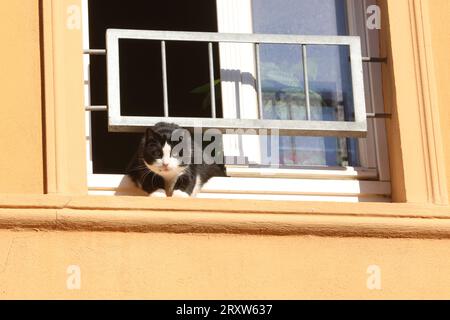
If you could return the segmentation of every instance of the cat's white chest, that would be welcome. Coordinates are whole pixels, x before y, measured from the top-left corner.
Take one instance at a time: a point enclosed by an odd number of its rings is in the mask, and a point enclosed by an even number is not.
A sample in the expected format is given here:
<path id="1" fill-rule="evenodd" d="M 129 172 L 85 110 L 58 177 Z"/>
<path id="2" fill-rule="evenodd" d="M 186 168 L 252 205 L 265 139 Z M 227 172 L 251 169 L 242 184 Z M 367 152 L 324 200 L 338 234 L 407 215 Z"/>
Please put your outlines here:
<path id="1" fill-rule="evenodd" d="M 165 187 L 166 193 L 170 196 L 172 195 L 175 185 L 178 179 L 179 175 L 166 179 L 165 177 Z"/>
<path id="2" fill-rule="evenodd" d="M 183 173 L 184 172 L 169 172 L 165 173 L 159 173 L 159 174 L 164 180 L 165 185 L 165 189 L 167 196 L 172 196 L 175 185 L 178 179 Z"/>

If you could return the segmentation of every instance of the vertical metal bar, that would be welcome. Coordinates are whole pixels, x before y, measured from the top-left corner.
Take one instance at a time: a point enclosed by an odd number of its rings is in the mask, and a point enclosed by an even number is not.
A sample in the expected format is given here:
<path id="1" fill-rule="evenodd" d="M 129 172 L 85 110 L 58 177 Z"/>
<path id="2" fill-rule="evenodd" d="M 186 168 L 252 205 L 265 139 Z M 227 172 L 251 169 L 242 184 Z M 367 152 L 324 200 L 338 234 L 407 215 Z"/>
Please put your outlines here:
<path id="1" fill-rule="evenodd" d="M 308 67 L 307 62 L 308 64 L 307 57 L 307 46 L 303 44 L 302 47 L 302 55 L 303 67 L 304 81 L 305 97 L 307 113 L 307 120 L 311 120 L 311 110 L 310 101 L 309 88 L 308 71 Z"/>
<path id="2" fill-rule="evenodd" d="M 213 44 L 209 41 L 208 46 L 209 64 L 210 84 L 211 107 L 211 112 L 212 118 L 216 118 L 216 105 L 215 84 L 214 68 L 213 51 Z"/>
<path id="3" fill-rule="evenodd" d="M 164 109 L 164 117 L 169 117 L 169 109 L 168 98 L 167 77 L 167 71 L 166 50 L 166 46 L 165 41 L 161 41 L 161 46 L 162 66 L 162 73 L 163 89 Z"/>
<path id="4" fill-rule="evenodd" d="M 260 119 L 264 119 L 263 107 L 262 90 L 261 79 L 260 58 L 260 44 L 256 42 L 255 46 L 256 54 L 256 68 L 257 94 L 258 98 L 259 116 Z"/>

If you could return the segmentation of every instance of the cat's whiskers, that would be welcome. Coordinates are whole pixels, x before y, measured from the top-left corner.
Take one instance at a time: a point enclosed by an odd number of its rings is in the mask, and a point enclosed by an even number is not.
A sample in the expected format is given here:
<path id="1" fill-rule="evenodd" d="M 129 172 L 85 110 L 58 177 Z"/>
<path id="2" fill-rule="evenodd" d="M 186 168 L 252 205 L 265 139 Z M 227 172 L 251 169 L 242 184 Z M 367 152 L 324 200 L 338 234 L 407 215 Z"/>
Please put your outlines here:
<path id="1" fill-rule="evenodd" d="M 157 175 L 153 174 L 151 183 L 153 184 L 154 180 L 156 176 Z"/>
<path id="2" fill-rule="evenodd" d="M 141 178 L 141 185 L 144 185 L 146 179 L 151 172 L 149 169 Z"/>
<path id="3" fill-rule="evenodd" d="M 149 171 L 148 167 L 144 166 L 139 166 L 141 167 L 135 167 L 127 171 L 129 172 L 133 172 L 140 171 L 145 170 L 143 171 L 147 170 Z"/>

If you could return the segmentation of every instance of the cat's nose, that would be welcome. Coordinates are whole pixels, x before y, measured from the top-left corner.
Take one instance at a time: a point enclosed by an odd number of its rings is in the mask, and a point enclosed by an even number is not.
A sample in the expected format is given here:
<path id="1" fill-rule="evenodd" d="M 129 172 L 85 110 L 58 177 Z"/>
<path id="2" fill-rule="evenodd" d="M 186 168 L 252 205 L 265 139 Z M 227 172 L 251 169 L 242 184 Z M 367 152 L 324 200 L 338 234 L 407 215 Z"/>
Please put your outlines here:
<path id="1" fill-rule="evenodd" d="M 169 165 L 168 163 L 163 163 L 162 165 L 164 169 L 167 169 Z"/>

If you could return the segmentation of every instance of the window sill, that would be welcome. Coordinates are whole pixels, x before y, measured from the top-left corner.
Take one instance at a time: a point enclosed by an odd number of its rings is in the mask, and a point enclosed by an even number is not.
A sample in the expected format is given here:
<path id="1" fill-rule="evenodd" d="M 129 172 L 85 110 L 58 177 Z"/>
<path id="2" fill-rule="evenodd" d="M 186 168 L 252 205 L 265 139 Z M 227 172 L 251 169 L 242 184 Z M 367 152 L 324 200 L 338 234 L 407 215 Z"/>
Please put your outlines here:
<path id="1" fill-rule="evenodd" d="M 3 195 L 0 200 L 0 228 L 19 230 L 23 229 L 75 231 L 157 232 L 174 233 L 214 233 L 276 235 L 307 235 L 345 237 L 416 238 L 450 238 L 450 207 L 444 206 L 413 204 L 361 203 L 357 204 L 341 203 L 325 203 L 283 202 L 236 200 L 184 199 L 158 199 L 143 197 L 61 196 L 55 195 Z"/>
<path id="2" fill-rule="evenodd" d="M 320 202 L 345 202 L 349 203 L 368 202 L 391 202 L 391 187 L 390 182 L 376 181 L 370 179 L 372 173 L 352 170 L 330 170 L 326 171 L 316 170 L 268 170 L 264 171 L 258 170 L 250 171 L 246 168 L 240 171 L 234 169 L 229 177 L 216 177 L 211 179 L 202 189 L 196 198 L 213 199 L 233 199 L 287 201 Z M 89 174 L 88 179 L 89 195 L 147 196 L 147 194 L 136 187 L 134 183 L 127 177 L 123 175 Z M 365 180 L 360 176 L 365 173 Z"/>

